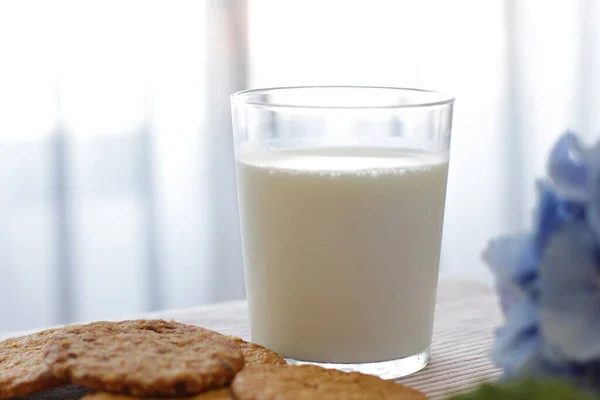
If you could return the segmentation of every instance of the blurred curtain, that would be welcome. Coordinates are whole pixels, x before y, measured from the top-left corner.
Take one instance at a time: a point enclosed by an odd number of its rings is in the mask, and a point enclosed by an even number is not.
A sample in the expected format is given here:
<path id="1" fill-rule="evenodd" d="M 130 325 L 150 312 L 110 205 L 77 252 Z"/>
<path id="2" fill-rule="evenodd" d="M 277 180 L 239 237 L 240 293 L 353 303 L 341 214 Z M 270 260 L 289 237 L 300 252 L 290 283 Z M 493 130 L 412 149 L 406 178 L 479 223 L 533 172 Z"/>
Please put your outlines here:
<path id="1" fill-rule="evenodd" d="M 340 84 L 385 85 L 428 88 L 454 94 L 456 98 L 441 272 L 487 282 L 492 279 L 479 258 L 490 237 L 527 228 L 530 222 L 530 212 L 535 199 L 534 179 L 544 173 L 546 155 L 553 141 L 564 129 L 572 128 L 591 140 L 600 138 L 600 12 L 600 2 L 593 0 L 462 0 L 446 1 L 442 0 L 302 1 L 255 0 L 250 2 L 251 84 L 257 86 Z"/>
<path id="2" fill-rule="evenodd" d="M 246 88 L 246 2 L 241 0 L 173 1 L 1 1 L 0 5 L 0 331 L 130 314 L 154 309 L 182 307 L 244 297 L 230 126 L 229 93 Z"/>
<path id="3" fill-rule="evenodd" d="M 565 128 L 576 129 L 592 141 L 600 130 L 600 63 L 600 4 L 594 0 L 457 0 L 450 2 L 442 0 L 302 0 L 53 1 L 11 0 L 0 2 L 0 331 L 130 314 L 153 309 L 189 306 L 244 297 L 228 105 L 228 94 L 246 87 L 325 84 L 389 85 L 431 88 L 457 96 L 442 264 L 442 272 L 489 282 L 489 276 L 479 259 L 488 237 L 527 227 L 534 196 L 533 179 L 543 173 L 545 155 L 554 138 Z"/>

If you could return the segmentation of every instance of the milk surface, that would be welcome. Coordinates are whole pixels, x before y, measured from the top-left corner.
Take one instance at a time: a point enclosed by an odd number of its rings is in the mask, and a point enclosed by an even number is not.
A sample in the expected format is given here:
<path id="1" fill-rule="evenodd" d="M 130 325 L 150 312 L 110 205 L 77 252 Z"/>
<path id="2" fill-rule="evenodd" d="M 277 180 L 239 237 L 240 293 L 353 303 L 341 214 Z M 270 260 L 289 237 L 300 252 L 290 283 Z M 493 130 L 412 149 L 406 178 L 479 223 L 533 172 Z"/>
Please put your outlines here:
<path id="1" fill-rule="evenodd" d="M 268 347 L 287 357 L 305 361 L 345 363 L 375 362 L 396 359 L 415 354 L 429 347 L 431 338 L 448 167 L 447 160 L 434 154 L 378 148 L 316 148 L 250 154 L 240 151 L 237 156 L 238 184 L 247 293 L 249 302 L 252 340 Z"/>

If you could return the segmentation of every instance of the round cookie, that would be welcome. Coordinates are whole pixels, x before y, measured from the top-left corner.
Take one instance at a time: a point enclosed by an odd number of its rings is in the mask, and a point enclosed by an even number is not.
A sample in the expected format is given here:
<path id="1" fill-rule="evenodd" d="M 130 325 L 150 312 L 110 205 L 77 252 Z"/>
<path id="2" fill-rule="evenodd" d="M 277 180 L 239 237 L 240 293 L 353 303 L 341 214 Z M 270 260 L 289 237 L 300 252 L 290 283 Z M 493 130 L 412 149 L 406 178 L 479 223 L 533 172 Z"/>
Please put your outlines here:
<path id="1" fill-rule="evenodd" d="M 249 342 L 234 336 L 227 336 L 237 343 L 243 355 L 245 361 L 245 365 L 272 364 L 287 364 L 287 362 L 277 353 L 261 345 Z"/>
<path id="2" fill-rule="evenodd" d="M 62 331 L 59 329 L 51 329 L 21 337 L 11 338 L 0 342 L 0 398 L 6 398 L 24 396 L 61 386 L 64 382 L 53 375 L 48 368 L 44 361 L 43 346 L 52 338 Z"/>
<path id="3" fill-rule="evenodd" d="M 348 373 L 337 370 L 310 365 L 257 365 L 244 368 L 236 377 L 233 382 L 232 387 L 234 394 L 239 400 L 305 400 L 312 399 L 331 400 L 335 399 L 360 400 L 364 399 L 377 400 L 389 399 L 404 400 L 421 400 L 426 399 L 425 395 L 418 391 L 391 381 L 382 379 L 378 377 L 355 372 Z"/>
<path id="4" fill-rule="evenodd" d="M 100 391 L 129 394 L 135 396 L 182 396 L 200 393 L 215 388 L 219 388 L 229 384 L 245 362 L 237 344 L 219 333 L 195 326 L 160 320 L 135 320 L 118 322 L 100 322 L 70 327 L 49 341 L 45 348 L 45 361 L 53 374 L 72 383 Z"/>
<path id="5" fill-rule="evenodd" d="M 158 400 L 180 400 L 183 398 L 167 398 L 163 397 L 157 398 L 143 398 L 107 393 L 98 392 L 84 396 L 82 400 Z M 187 400 L 236 400 L 229 388 L 221 388 L 190 397 L 184 398 Z"/>

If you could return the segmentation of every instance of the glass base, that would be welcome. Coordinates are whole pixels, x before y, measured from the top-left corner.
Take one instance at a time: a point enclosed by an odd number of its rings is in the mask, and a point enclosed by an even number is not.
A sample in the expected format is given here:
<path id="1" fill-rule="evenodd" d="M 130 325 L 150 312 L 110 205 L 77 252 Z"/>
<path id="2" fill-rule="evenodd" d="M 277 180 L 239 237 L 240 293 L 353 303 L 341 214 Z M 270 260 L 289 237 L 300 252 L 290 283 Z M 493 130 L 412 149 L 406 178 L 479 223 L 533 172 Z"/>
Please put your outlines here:
<path id="1" fill-rule="evenodd" d="M 344 363 L 340 364 L 336 363 L 322 363 L 302 361 L 289 358 L 285 358 L 289 364 L 302 365 L 315 365 L 327 368 L 336 369 L 347 372 L 359 372 L 377 376 L 384 379 L 395 379 L 409 375 L 419 371 L 425 367 L 430 362 L 430 349 L 429 348 L 417 354 L 399 359 L 379 362 L 369 363 L 348 364 Z"/>

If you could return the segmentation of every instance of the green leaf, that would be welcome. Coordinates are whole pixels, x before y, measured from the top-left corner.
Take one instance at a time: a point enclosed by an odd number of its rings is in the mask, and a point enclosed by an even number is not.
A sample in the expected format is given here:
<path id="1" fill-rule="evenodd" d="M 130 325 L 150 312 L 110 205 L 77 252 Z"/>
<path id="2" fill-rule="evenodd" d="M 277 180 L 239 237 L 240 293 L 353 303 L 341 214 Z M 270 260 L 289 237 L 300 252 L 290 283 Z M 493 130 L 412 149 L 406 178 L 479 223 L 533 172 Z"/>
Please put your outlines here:
<path id="1" fill-rule="evenodd" d="M 575 388 L 567 383 L 560 381 L 527 379 L 515 382 L 484 384 L 480 386 L 474 391 L 470 393 L 451 397 L 447 400 L 502 400 L 506 399 L 517 400 L 533 400 L 537 399 L 550 400 L 585 400 L 600 399 Z"/>

